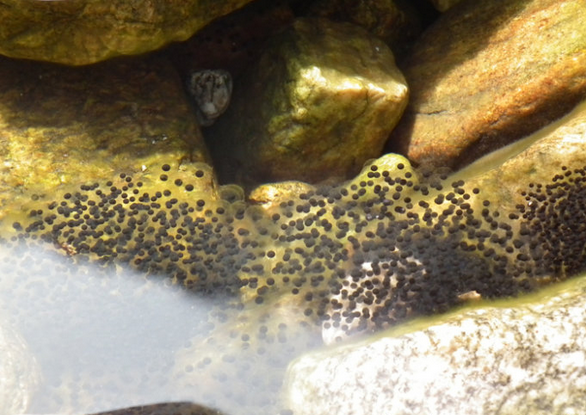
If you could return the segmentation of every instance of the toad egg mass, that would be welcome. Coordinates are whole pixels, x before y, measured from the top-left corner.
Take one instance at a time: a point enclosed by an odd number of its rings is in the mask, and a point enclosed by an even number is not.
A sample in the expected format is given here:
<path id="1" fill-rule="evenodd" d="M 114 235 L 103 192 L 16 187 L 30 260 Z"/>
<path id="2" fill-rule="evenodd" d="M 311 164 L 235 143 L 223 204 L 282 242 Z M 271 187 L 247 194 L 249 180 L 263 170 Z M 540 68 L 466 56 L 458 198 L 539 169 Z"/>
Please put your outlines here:
<path id="1" fill-rule="evenodd" d="M 366 167 L 358 178 L 341 186 L 323 186 L 264 205 L 245 203 L 240 188 L 225 186 L 220 191 L 221 199 L 193 197 L 202 181 L 209 180 L 209 171 L 195 170 L 190 178 L 177 174 L 177 168 L 165 164 L 151 183 L 123 174 L 108 183 L 85 184 L 49 202 L 36 202 L 25 217 L 4 219 L 1 292 L 9 294 L 1 302 L 40 357 L 46 381 L 32 407 L 39 412 L 94 411 L 160 400 L 190 400 L 236 414 L 270 413 L 279 407 L 278 392 L 287 362 L 311 348 L 384 329 L 412 317 L 440 313 L 472 298 L 500 298 L 531 291 L 550 281 L 574 275 L 584 270 L 585 169 L 563 170 L 548 183 L 527 185 L 524 203 L 513 212 L 503 212 L 482 199 L 481 189 L 468 189 L 465 183 L 417 172 L 399 162 L 389 166 L 380 160 Z M 50 354 L 59 349 L 68 359 Z"/>

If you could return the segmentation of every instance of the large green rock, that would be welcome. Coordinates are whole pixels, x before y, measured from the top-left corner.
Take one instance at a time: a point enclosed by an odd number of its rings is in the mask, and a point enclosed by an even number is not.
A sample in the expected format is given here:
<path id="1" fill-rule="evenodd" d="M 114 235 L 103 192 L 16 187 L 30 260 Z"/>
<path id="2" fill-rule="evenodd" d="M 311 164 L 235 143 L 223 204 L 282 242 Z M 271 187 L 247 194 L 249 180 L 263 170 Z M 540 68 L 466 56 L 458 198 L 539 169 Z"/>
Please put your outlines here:
<path id="1" fill-rule="evenodd" d="M 322 181 L 329 178 L 346 179 L 357 173 L 365 161 L 379 155 L 388 134 L 399 120 L 407 100 L 407 87 L 401 74 L 395 65 L 393 55 L 385 44 L 359 27 L 317 19 L 302 19 L 295 22 L 292 28 L 276 38 L 252 68 L 235 83 L 231 107 L 209 132 L 210 147 L 216 159 L 220 175 L 224 180 L 254 183 L 293 179 L 314 182 Z"/>
<path id="2" fill-rule="evenodd" d="M 73 65 L 82 65 L 96 62 L 120 55 L 134 55 L 155 50 L 171 42 L 185 40 L 213 20 L 239 8 L 251 0 L 118 0 L 105 2 L 98 0 L 35 1 L 6 0 L 0 8 L 0 54 L 12 57 L 47 61 Z"/>

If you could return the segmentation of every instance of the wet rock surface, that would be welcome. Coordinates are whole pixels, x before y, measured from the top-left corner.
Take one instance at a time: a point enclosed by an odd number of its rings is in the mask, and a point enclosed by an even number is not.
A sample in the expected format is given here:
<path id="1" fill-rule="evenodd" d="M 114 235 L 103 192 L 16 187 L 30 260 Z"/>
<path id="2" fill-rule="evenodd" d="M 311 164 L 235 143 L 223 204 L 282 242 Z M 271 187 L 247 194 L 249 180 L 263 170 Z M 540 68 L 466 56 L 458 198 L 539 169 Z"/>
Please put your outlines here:
<path id="1" fill-rule="evenodd" d="M 526 202 L 527 194 L 523 194 L 525 182 L 543 183 L 564 168 L 571 168 L 586 165 L 585 143 L 584 139 L 586 132 L 586 102 L 583 102 L 568 114 L 557 121 L 529 136 L 486 156 L 462 170 L 457 172 L 453 177 L 457 179 L 465 179 L 469 185 L 484 189 L 486 198 L 508 210 L 514 206 Z"/>
<path id="2" fill-rule="evenodd" d="M 137 1 L 122 0 L 105 3 L 93 0 L 35 1 L 5 0 L 0 11 L 0 20 L 4 22 L 0 31 L 0 53 L 15 58 L 21 58 L 53 62 L 71 65 L 82 65 L 94 63 L 117 56 L 134 55 L 156 50 L 171 42 L 185 40 L 211 21 L 243 6 L 251 0 L 223 0 L 213 1 L 181 0 L 163 1 L 159 0 Z"/>
<path id="3" fill-rule="evenodd" d="M 400 124 L 392 134 L 389 143 L 389 149 L 405 154 L 417 164 L 439 167 L 447 166 L 460 167 L 493 150 L 533 132 L 566 113 L 578 102 L 582 100 L 586 91 L 585 58 L 586 37 L 581 29 L 586 22 L 586 12 L 581 1 L 564 1 L 536 0 L 532 1 L 496 1 L 464 2 L 443 15 L 419 40 L 407 59 L 401 64 L 411 91 L 410 102 Z"/>
<path id="4" fill-rule="evenodd" d="M 247 74 L 235 83 L 233 97 L 230 108 L 209 133 L 209 142 L 222 180 L 226 182 L 254 183 L 293 179 L 311 182 L 321 181 L 324 177 L 347 178 L 357 172 L 365 161 L 379 154 L 389 132 L 400 117 L 407 100 L 407 89 L 400 72 L 395 68 L 393 56 L 386 45 L 357 27 L 315 19 L 297 20 L 290 30 L 277 37 Z"/>

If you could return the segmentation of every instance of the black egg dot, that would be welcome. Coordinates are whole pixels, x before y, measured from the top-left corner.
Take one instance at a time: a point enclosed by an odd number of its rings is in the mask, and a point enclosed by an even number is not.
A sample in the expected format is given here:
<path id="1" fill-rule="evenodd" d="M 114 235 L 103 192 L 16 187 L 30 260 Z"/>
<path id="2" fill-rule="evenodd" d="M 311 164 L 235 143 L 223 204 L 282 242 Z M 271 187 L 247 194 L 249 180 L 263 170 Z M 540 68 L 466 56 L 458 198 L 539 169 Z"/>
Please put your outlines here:
<path id="1" fill-rule="evenodd" d="M 171 169 L 170 165 L 166 164 L 165 163 L 162 167 L 162 170 L 166 172 L 170 171 L 170 167 Z"/>

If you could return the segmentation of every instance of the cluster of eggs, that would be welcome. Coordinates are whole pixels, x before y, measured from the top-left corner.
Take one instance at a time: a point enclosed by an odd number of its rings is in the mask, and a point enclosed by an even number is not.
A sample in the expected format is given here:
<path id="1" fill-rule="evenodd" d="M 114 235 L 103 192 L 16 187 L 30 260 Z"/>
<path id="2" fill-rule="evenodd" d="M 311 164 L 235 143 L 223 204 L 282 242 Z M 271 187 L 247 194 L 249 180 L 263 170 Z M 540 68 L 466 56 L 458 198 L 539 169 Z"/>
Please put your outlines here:
<path id="1" fill-rule="evenodd" d="M 220 191 L 221 198 L 191 197 L 211 173 L 197 168 L 189 181 L 169 165 L 163 165 L 155 181 L 147 183 L 124 174 L 106 184 L 86 184 L 41 207 L 31 208 L 26 218 L 11 222 L 11 230 L 4 230 L 2 243 L 8 254 L 23 246 L 60 252 L 72 270 L 91 263 L 106 271 L 128 266 L 147 278 L 158 278 L 195 296 L 215 301 L 207 318 L 207 333 L 181 353 L 170 376 L 189 390 L 200 389 L 202 399 L 211 405 L 225 398 L 206 399 L 222 389 L 221 395 L 248 402 L 248 409 L 274 405 L 282 372 L 291 358 L 316 345 L 334 343 L 351 336 L 381 330 L 413 316 L 440 313 L 470 298 L 499 298 L 533 290 L 541 284 L 573 275 L 584 270 L 584 186 L 586 169 L 564 170 L 548 184 L 529 184 L 524 195 L 527 202 L 508 213 L 494 209 L 477 188 L 468 189 L 462 180 L 451 182 L 444 176 L 418 172 L 396 158 L 383 158 L 367 166 L 357 178 L 343 185 L 315 187 L 267 206 L 246 202 L 238 191 L 228 186 Z M 225 389 L 221 385 L 232 377 L 241 377 L 246 387 Z M 22 256 L 7 254 L 3 261 L 22 268 Z M 251 370 L 268 362 L 273 371 Z M 251 385 L 266 392 L 261 395 L 249 392 Z M 207 381 L 195 385 L 198 375 Z"/>

